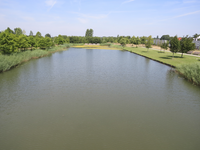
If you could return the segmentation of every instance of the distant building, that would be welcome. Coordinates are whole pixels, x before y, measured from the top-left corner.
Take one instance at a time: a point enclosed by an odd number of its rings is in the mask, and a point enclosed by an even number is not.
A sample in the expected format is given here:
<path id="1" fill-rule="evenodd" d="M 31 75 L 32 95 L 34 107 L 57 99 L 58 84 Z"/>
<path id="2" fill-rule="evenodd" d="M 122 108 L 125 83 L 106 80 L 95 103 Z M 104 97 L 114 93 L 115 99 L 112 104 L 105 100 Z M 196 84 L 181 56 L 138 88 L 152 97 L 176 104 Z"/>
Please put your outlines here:
<path id="1" fill-rule="evenodd" d="M 178 39 L 180 42 L 182 38 L 180 37 Z"/>

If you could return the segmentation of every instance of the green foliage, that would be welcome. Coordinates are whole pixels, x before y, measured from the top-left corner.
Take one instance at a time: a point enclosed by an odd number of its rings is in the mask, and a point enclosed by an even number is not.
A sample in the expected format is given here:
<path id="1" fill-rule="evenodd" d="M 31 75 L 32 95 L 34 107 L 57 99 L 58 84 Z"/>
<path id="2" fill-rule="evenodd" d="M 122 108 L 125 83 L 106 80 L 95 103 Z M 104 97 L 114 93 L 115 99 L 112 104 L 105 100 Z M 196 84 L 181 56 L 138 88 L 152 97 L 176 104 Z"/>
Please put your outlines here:
<path id="1" fill-rule="evenodd" d="M 51 35 L 48 33 L 44 36 L 47 37 L 51 38 Z"/>
<path id="2" fill-rule="evenodd" d="M 32 47 L 37 47 L 35 39 L 33 36 L 29 36 L 28 38 L 28 42 L 31 48 L 32 51 Z"/>
<path id="3" fill-rule="evenodd" d="M 141 44 L 145 44 L 147 39 L 148 38 L 144 36 L 140 38 L 141 40 Z"/>
<path id="4" fill-rule="evenodd" d="M 38 43 L 38 46 L 42 49 L 49 49 L 52 45 L 53 47 L 53 43 L 51 38 L 47 37 L 43 38 L 45 37 L 41 37 Z"/>
<path id="5" fill-rule="evenodd" d="M 0 34 L 0 50 L 5 54 L 9 54 L 13 53 L 18 52 L 18 48 L 17 39 L 16 35 L 13 34 L 8 30 L 5 31 Z"/>
<path id="6" fill-rule="evenodd" d="M 15 34 L 18 35 L 18 36 L 23 34 L 22 29 L 20 28 L 15 28 L 14 31 Z"/>
<path id="7" fill-rule="evenodd" d="M 180 49 L 180 42 L 177 37 L 178 36 L 174 36 L 170 41 L 170 50 L 173 54 L 174 57 L 174 53 L 177 53 Z"/>
<path id="8" fill-rule="evenodd" d="M 162 49 L 167 50 L 169 46 L 169 42 L 164 43 L 166 42 L 164 42 L 161 46 Z M 164 50 L 164 52 L 165 52 L 165 51 Z"/>
<path id="9" fill-rule="evenodd" d="M 131 40 L 130 38 L 130 43 L 133 44 L 135 44 L 136 37 L 134 36 L 132 36 Z M 134 45 L 132 45 L 132 46 L 133 46 Z"/>
<path id="10" fill-rule="evenodd" d="M 65 42 L 64 38 L 60 35 L 57 37 L 56 36 L 55 43 L 59 45 L 63 45 Z"/>
<path id="11" fill-rule="evenodd" d="M 42 37 L 41 33 L 39 31 L 36 33 L 36 37 Z"/>
<path id="12" fill-rule="evenodd" d="M 141 42 L 140 38 L 138 37 L 136 38 L 135 39 L 134 43 L 136 46 L 137 48 L 137 44 L 138 46 Z"/>
<path id="13" fill-rule="evenodd" d="M 85 37 L 93 37 L 93 29 L 87 29 L 85 35 Z"/>
<path id="14" fill-rule="evenodd" d="M 182 55 L 181 57 L 183 57 L 183 53 L 187 53 L 188 51 L 196 49 L 195 48 L 195 43 L 191 43 L 193 42 L 193 39 L 188 37 L 187 35 L 186 37 L 182 38 L 180 42 L 180 47 L 181 45 L 180 53 L 181 51 Z"/>
<path id="15" fill-rule="evenodd" d="M 151 37 L 150 35 L 147 39 L 146 44 L 145 42 L 145 46 L 147 49 L 151 48 L 151 46 L 153 43 L 152 35 Z"/>
<path id="16" fill-rule="evenodd" d="M 177 71 L 182 74 L 185 78 L 191 81 L 195 84 L 200 85 L 200 75 L 199 77 L 200 73 L 200 63 L 191 63 L 193 64 L 189 64 L 181 65 L 177 67 Z"/>
<path id="17" fill-rule="evenodd" d="M 14 31 L 12 30 L 8 27 L 5 31 L 6 32 L 14 34 Z"/>
<path id="18" fill-rule="evenodd" d="M 159 39 L 162 40 L 170 40 L 170 36 L 168 35 L 164 35 Z"/>
<path id="19" fill-rule="evenodd" d="M 125 47 L 126 45 L 126 40 L 127 42 L 126 38 L 122 38 L 119 42 L 121 45 L 121 46 Z"/>
<path id="20" fill-rule="evenodd" d="M 25 51 L 25 49 L 30 47 L 31 45 L 29 43 L 28 38 L 24 35 L 20 35 L 18 39 L 18 46 L 19 48 L 23 48 Z"/>
<path id="21" fill-rule="evenodd" d="M 33 32 L 31 30 L 29 36 L 33 36 Z"/>

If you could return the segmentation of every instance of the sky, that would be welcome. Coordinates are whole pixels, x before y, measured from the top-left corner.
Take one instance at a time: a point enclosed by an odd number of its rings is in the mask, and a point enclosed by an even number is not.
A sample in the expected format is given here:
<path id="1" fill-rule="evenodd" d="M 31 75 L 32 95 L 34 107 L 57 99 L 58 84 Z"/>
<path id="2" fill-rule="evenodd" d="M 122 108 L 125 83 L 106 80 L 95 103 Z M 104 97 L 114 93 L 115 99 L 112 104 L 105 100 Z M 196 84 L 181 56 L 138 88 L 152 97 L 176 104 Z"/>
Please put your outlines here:
<path id="1" fill-rule="evenodd" d="M 9 27 L 13 30 L 18 27 L 26 31 L 27 36 L 32 30 L 34 35 L 39 31 L 43 36 L 48 33 L 52 36 L 62 35 L 73 36 L 84 36 L 87 29 L 94 29 L 94 36 L 102 37 L 103 36 L 146 36 L 152 35 L 154 37 L 165 35 L 167 34 L 171 36 L 187 36 L 185 35 L 193 36 L 195 33 L 200 34 L 200 0 L 97 0 L 26 0 L 0 0 L 0 30 L 2 31 Z"/>

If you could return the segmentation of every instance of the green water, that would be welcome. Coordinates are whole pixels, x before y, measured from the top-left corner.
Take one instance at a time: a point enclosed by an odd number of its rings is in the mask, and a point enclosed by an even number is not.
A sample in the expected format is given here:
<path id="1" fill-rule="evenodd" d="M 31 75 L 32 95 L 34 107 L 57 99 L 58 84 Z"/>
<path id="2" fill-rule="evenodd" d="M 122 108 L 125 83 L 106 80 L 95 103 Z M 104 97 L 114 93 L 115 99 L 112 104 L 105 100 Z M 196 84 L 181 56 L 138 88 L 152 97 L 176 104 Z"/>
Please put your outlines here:
<path id="1" fill-rule="evenodd" d="M 173 72 L 171 68 L 159 63 L 128 52 L 113 50 L 96 50 L 70 48 L 69 50 L 56 53 L 50 56 L 30 61 L 10 71 L 0 74 L 0 150 L 196 150 L 200 149 L 200 88 L 195 86 L 181 78 Z"/>

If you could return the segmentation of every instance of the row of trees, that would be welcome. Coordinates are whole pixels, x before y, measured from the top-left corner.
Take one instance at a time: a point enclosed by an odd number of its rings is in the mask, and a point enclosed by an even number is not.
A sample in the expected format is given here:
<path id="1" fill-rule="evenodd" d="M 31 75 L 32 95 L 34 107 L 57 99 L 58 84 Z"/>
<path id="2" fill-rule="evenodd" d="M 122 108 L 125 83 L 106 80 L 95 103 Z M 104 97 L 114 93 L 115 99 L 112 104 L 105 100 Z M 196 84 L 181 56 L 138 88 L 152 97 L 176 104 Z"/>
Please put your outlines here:
<path id="1" fill-rule="evenodd" d="M 168 36 L 170 35 L 162 35 L 162 38 L 161 36 L 160 40 L 168 40 L 168 41 L 172 39 L 173 37 Z M 199 37 L 200 37 L 200 35 L 200 34 L 196 34 L 198 33 L 194 34 L 192 37 L 193 39 L 197 39 Z M 157 35 L 157 39 L 159 39 L 159 38 Z M 199 38 L 198 40 L 200 40 L 200 38 Z"/>
<path id="2" fill-rule="evenodd" d="M 193 38 L 191 37 L 187 37 L 189 36 L 184 37 L 179 41 L 178 37 L 176 36 L 172 37 L 169 42 L 168 40 L 167 42 L 162 44 L 161 47 L 162 49 L 167 50 L 169 46 L 171 52 L 173 53 L 173 57 L 174 57 L 174 53 L 180 52 L 181 53 L 182 53 L 181 57 L 183 57 L 183 53 L 187 53 L 188 51 L 196 49 L 195 48 L 195 44 L 193 42 Z M 141 43 L 146 45 L 145 46 L 149 51 L 149 47 L 150 49 L 152 44 L 153 44 L 153 40 L 151 36 L 147 37 L 147 38 L 145 37 L 141 38 L 137 37 L 137 38 L 133 36 L 130 40 L 132 44 L 133 44 L 137 45 Z M 121 38 L 119 42 L 123 47 L 130 41 L 126 38 Z"/>
<path id="3" fill-rule="evenodd" d="M 38 47 L 42 49 L 48 49 L 56 44 L 64 44 L 65 42 L 64 38 L 60 35 L 58 37 L 52 38 L 51 38 L 50 34 L 46 34 L 45 37 L 42 36 L 40 32 L 37 32 L 35 36 L 33 35 L 32 31 L 31 31 L 29 36 L 26 36 L 24 32 L 19 28 L 15 28 L 13 32 L 10 28 L 7 28 L 6 30 L 0 33 L 0 49 L 1 53 L 7 54 L 16 53 L 14 52 L 24 51 L 28 49 L 29 48 L 32 50 L 33 47 L 36 48 Z"/>

